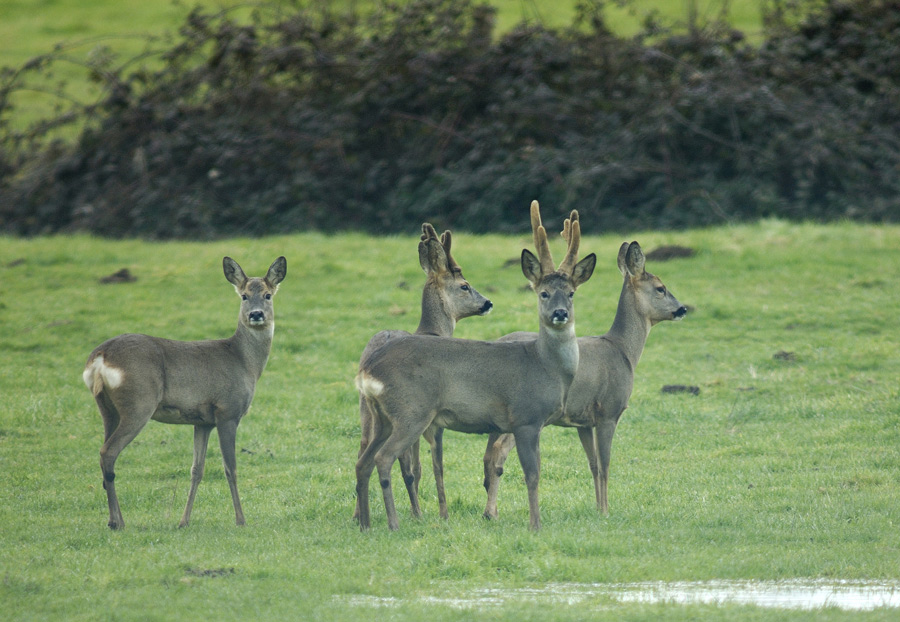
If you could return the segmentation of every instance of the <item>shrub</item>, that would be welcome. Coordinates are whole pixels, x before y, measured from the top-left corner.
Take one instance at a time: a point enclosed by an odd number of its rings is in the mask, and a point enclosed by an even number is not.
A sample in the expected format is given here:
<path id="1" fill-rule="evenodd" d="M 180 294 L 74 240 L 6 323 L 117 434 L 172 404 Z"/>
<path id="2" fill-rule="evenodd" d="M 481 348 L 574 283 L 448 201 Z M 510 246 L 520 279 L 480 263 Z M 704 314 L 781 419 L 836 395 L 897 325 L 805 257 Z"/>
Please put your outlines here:
<path id="1" fill-rule="evenodd" d="M 474 231 L 527 230 L 527 204 L 536 197 L 549 217 L 577 208 L 591 212 L 587 230 L 693 226 L 759 218 L 896 220 L 900 193 L 897 105 L 900 70 L 892 60 L 900 43 L 900 1 L 814 3 L 798 21 L 786 20 L 782 2 L 771 3 L 764 42 L 755 46 L 719 22 L 676 31 L 649 20 L 643 33 L 626 40 L 607 30 L 600 6 L 583 7 L 570 28 L 555 30 L 528 24 L 497 36 L 493 9 L 470 0 L 416 0 L 402 5 L 385 4 L 370 14 L 335 13 L 319 5 L 284 12 L 281 4 L 257 11 L 249 21 L 196 9 L 189 16 L 158 70 L 123 71 L 94 67 L 108 93 L 100 103 L 70 112 L 27 134 L 9 132 L 0 149 L 0 228 L 22 234 L 79 229 L 112 236 L 195 237 L 354 228 L 374 232 L 413 231 L 422 221 Z M 49 129 L 73 120 L 84 125 L 73 145 L 49 141 Z M 7 94 L 21 83 L 21 72 L 6 72 L 0 98 L 0 122 L 8 123 Z M 42 72 L 49 63 L 41 60 L 28 70 Z"/>

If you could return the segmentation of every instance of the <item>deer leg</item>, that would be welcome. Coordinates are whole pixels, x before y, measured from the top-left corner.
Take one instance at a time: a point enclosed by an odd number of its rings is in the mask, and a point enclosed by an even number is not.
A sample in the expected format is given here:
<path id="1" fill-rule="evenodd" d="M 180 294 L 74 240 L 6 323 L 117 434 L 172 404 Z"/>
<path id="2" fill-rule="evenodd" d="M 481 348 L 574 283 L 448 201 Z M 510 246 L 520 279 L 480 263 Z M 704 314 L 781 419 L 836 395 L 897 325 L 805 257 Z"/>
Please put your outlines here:
<path id="1" fill-rule="evenodd" d="M 110 437 L 120 423 L 120 414 L 109 400 L 105 392 L 101 392 L 95 399 L 98 405 L 104 425 L 104 442 L 108 441 Z"/>
<path id="2" fill-rule="evenodd" d="M 204 473 L 208 441 L 213 426 L 208 426 L 196 425 L 194 429 L 193 461 L 191 469 L 191 483 L 188 498 L 181 520 L 179 524 L 179 529 L 188 525 L 196 493 Z"/>
<path id="3" fill-rule="evenodd" d="M 235 513 L 235 521 L 237 526 L 244 526 L 245 520 L 238 494 L 236 468 L 236 432 L 240 419 L 217 421 L 217 427 L 220 447 L 223 459 L 225 475 L 229 485 Z"/>
<path id="4" fill-rule="evenodd" d="M 108 469 L 105 463 L 103 449 L 101 449 L 101 470 L 103 474 L 103 486 L 107 493 L 109 510 L 108 526 L 114 530 L 124 526 L 113 481 L 115 457 L 108 463 Z M 120 417 L 118 412 L 108 399 L 105 393 L 101 392 L 95 398 L 102 416 L 104 428 L 104 447 L 113 433 L 119 425 Z M 107 483 L 107 474 L 111 474 Z"/>
<path id="5" fill-rule="evenodd" d="M 596 428 L 592 427 L 577 427 L 578 435 L 587 458 L 594 485 L 595 493 L 595 499 L 598 510 L 601 506 L 601 488 L 599 472 L 599 464 L 596 434 Z"/>
<path id="6" fill-rule="evenodd" d="M 355 468 L 357 481 L 356 486 L 358 511 L 357 516 L 361 531 L 367 531 L 370 527 L 369 481 L 375 466 L 374 457 L 377 451 L 381 448 L 391 432 L 391 427 L 383 422 L 380 417 L 375 416 L 373 420 L 372 432 L 367 446 L 358 460 Z"/>
<path id="7" fill-rule="evenodd" d="M 604 514 L 608 514 L 608 485 L 609 467 L 611 455 L 611 447 L 615 430 L 617 426 L 617 419 L 611 419 L 607 418 L 600 421 L 597 427 L 597 445 L 599 457 L 599 475 L 598 508 Z"/>
<path id="8" fill-rule="evenodd" d="M 443 475 L 443 445 L 442 440 L 444 428 L 430 426 L 426 431 L 424 435 L 431 448 L 432 465 L 439 505 L 439 514 L 442 519 L 448 519 L 449 515 L 445 491 Z"/>
<path id="9" fill-rule="evenodd" d="M 418 505 L 418 496 L 422 474 L 422 469 L 420 457 L 420 441 L 418 438 L 410 449 L 408 453 L 410 467 L 410 471 L 413 477 L 413 485 Z"/>
<path id="10" fill-rule="evenodd" d="M 483 485 L 487 492 L 490 487 L 490 482 L 493 471 L 493 445 L 500 437 L 500 433 L 493 432 L 489 434 L 485 452 L 483 458 L 483 472 L 484 474 Z"/>
<path id="11" fill-rule="evenodd" d="M 152 412 L 146 412 L 142 415 L 121 417 L 121 412 L 138 413 L 139 409 L 124 410 L 121 406 L 117 407 L 105 393 L 101 393 L 95 397 L 104 422 L 105 434 L 105 441 L 100 450 L 100 464 L 103 477 L 103 486 L 107 494 L 109 513 L 108 527 L 115 530 L 123 528 L 124 524 L 115 489 L 115 471 L 114 466 L 118 456 L 121 452 L 139 433 L 150 419 Z"/>
<path id="12" fill-rule="evenodd" d="M 361 458 L 364 452 L 368 446 L 374 434 L 373 428 L 374 424 L 374 418 L 364 398 L 360 395 L 360 421 L 361 431 L 360 448 L 358 454 L 358 459 Z M 359 519 L 359 501 L 357 496 L 353 517 L 354 521 Z"/>
<path id="13" fill-rule="evenodd" d="M 539 445 L 541 426 L 528 426 L 518 429 L 514 432 L 518 455 L 523 471 L 528 492 L 530 520 L 530 528 L 534 531 L 540 530 L 541 526 L 538 498 L 538 489 L 540 474 L 540 450 Z"/>
<path id="14" fill-rule="evenodd" d="M 358 454 L 358 458 L 362 456 L 373 435 L 374 419 L 364 398 L 360 395 L 360 401 L 359 405 L 360 411 L 360 425 L 361 431 L 360 448 Z"/>
<path id="15" fill-rule="evenodd" d="M 502 434 L 492 433 L 489 438 L 484 458 L 484 484 L 487 494 L 487 502 L 483 517 L 487 519 L 496 519 L 499 515 L 497 506 L 500 478 L 503 473 L 503 466 L 510 452 L 516 443 L 514 434 Z"/>
<path id="16" fill-rule="evenodd" d="M 393 531 L 399 529 L 399 522 L 394 502 L 391 481 L 391 469 L 398 456 L 412 446 L 424 431 L 428 423 L 423 426 L 393 426 L 392 430 L 390 435 L 375 455 L 375 465 L 378 471 L 379 479 L 383 494 L 389 529 Z"/>
<path id="17" fill-rule="evenodd" d="M 398 460 L 400 464 L 401 474 L 409 496 L 411 508 L 411 513 L 414 518 L 420 518 L 422 513 L 420 507 L 418 495 L 418 483 L 421 476 L 421 465 L 419 461 L 419 441 L 417 439 L 412 446 L 399 455 Z M 418 478 L 415 472 L 418 470 Z"/>
<path id="18" fill-rule="evenodd" d="M 391 471 L 393 463 L 396 459 L 397 455 L 393 452 L 386 454 L 380 450 L 375 457 L 375 465 L 378 471 L 379 481 L 381 486 L 388 523 L 388 527 L 392 531 L 399 529 L 399 522 L 394 502 L 391 480 Z"/>

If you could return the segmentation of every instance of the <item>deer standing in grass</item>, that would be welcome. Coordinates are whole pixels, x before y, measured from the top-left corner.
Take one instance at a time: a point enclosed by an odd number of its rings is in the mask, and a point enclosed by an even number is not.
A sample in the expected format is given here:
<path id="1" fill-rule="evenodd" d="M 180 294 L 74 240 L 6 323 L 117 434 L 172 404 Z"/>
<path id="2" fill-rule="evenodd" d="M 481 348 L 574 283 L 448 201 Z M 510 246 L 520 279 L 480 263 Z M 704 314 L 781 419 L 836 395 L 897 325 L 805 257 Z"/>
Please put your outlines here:
<path id="1" fill-rule="evenodd" d="M 473 288 L 466 280 L 460 267 L 451 255 L 452 236 L 450 231 L 445 231 L 439 239 L 432 225 L 423 222 L 421 239 L 418 246 L 420 264 L 427 277 L 422 294 L 420 322 L 414 334 L 447 337 L 451 337 L 458 320 L 477 315 L 485 315 L 491 311 L 493 304 Z M 421 513 L 418 498 L 418 488 L 421 477 L 421 464 L 419 460 L 419 439 L 398 458 L 409 497 L 413 516 L 419 517 Z M 360 394 L 359 404 L 360 412 L 361 438 L 358 457 L 362 455 L 372 438 L 374 422 L 373 417 L 364 397 Z M 390 340 L 410 333 L 400 330 L 382 330 L 371 338 L 361 355 L 360 368 L 364 366 L 373 353 Z M 426 438 L 432 447 L 432 455 L 435 460 L 435 436 L 426 432 Z M 358 503 L 353 517 L 358 518 Z"/>
<path id="2" fill-rule="evenodd" d="M 537 201 L 531 205 L 531 220 L 537 257 L 525 248 L 520 259 L 523 272 L 537 293 L 540 328 L 537 339 L 520 342 L 489 342 L 414 335 L 392 339 L 369 357 L 357 374 L 357 386 L 374 416 L 372 440 L 357 462 L 356 469 L 360 530 L 370 529 L 369 482 L 373 470 L 377 468 L 390 530 L 399 529 L 391 485 L 391 466 L 431 426 L 471 433 L 508 432 L 514 434 L 528 490 L 530 526 L 534 531 L 540 528 L 538 488 L 540 469 L 539 437 L 544 424 L 564 411 L 568 389 L 575 375 L 579 356 L 574 327 L 573 297 L 576 289 L 591 277 L 597 258 L 592 254 L 577 262 L 580 233 L 578 214 L 573 210 L 568 227 L 571 231 L 567 252 L 558 269 L 554 269 L 545 230 L 541 223 Z"/>
<path id="3" fill-rule="evenodd" d="M 138 334 L 124 334 L 102 343 L 88 357 L 82 378 L 94 396 L 104 423 L 104 442 L 100 451 L 100 462 L 109 508 L 109 528 L 120 529 L 124 524 L 116 493 L 114 465 L 118 456 L 151 419 L 164 423 L 194 425 L 194 447 L 189 496 L 179 527 L 187 527 L 198 486 L 202 479 L 209 436 L 213 428 L 217 428 L 226 477 L 230 488 L 237 526 L 245 523 L 237 489 L 235 443 L 237 425 L 250 407 L 256 384 L 266 365 L 274 333 L 273 297 L 286 274 L 286 261 L 283 256 L 273 262 L 264 278 L 248 278 L 234 259 L 225 256 L 223 263 L 225 277 L 233 284 L 242 301 L 236 332 L 228 339 L 190 342 L 170 340 Z"/>
<path id="4" fill-rule="evenodd" d="M 575 378 L 570 388 L 564 414 L 551 424 L 568 427 L 576 427 L 593 476 L 597 508 L 604 513 L 608 513 L 607 491 L 612 439 L 618 422 L 627 405 L 632 392 L 634 373 L 652 326 L 662 321 L 683 319 L 687 311 L 656 276 L 645 271 L 645 259 L 639 243 L 632 242 L 621 245 L 617 261 L 624 281 L 612 327 L 605 335 L 578 338 L 580 361 Z M 495 434 L 490 435 L 484 457 L 484 484 L 488 495 L 484 518 L 498 517 L 497 502 L 499 482 L 507 456 L 516 443 L 515 436 Z M 500 341 L 534 340 L 534 334 L 522 332 L 504 336 Z"/>

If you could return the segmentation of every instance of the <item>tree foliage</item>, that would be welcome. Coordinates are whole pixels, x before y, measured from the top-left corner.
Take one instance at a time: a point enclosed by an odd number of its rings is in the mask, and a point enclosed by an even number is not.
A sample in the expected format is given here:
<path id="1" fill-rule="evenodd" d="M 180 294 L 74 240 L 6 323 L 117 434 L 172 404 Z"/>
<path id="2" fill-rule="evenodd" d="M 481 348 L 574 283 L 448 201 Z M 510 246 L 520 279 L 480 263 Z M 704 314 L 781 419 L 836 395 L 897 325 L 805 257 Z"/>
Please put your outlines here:
<path id="1" fill-rule="evenodd" d="M 375 232 L 412 231 L 423 221 L 473 231 L 527 230 L 527 204 L 536 197 L 549 217 L 575 208 L 591 213 L 587 230 L 698 226 L 759 218 L 897 220 L 900 215 L 900 76 L 900 0 L 815 2 L 794 20 L 785 1 L 769 2 L 764 40 L 754 44 L 719 21 L 675 30 L 648 19 L 639 35 L 625 39 L 609 32 L 599 4 L 583 5 L 574 24 L 561 30 L 526 23 L 503 35 L 494 30 L 494 10 L 473 0 L 415 0 L 401 5 L 384 4 L 370 14 L 334 12 L 319 4 L 285 10 L 283 4 L 261 8 L 248 20 L 195 8 L 155 70 L 92 69 L 106 89 L 102 101 L 68 111 L 26 132 L 10 131 L 8 94 L 21 86 L 23 71 L 44 72 L 53 58 L 36 59 L 29 67 L 5 71 L 0 96 L 0 229 L 21 235 L 81 229 L 112 236 L 211 238 L 224 235 L 350 229 Z M 70 144 L 49 140 L 49 129 L 68 122 L 81 123 L 77 139 Z"/>

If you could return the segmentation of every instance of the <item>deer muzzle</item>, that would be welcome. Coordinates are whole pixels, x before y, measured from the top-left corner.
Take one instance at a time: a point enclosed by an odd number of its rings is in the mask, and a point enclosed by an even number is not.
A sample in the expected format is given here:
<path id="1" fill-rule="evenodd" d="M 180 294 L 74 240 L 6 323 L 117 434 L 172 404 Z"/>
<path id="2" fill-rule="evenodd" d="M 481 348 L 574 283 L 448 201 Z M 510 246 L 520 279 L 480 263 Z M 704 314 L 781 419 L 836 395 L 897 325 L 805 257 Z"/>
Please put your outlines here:
<path id="1" fill-rule="evenodd" d="M 567 310 L 563 309 L 558 309 L 553 312 L 551 316 L 551 320 L 552 324 L 557 325 L 562 325 L 568 323 L 569 319 L 569 314 Z"/>
<path id="2" fill-rule="evenodd" d="M 673 320 L 680 320 L 684 318 L 687 313 L 687 308 L 684 306 L 680 306 L 673 314 Z"/>
<path id="3" fill-rule="evenodd" d="M 254 310 L 249 313 L 248 317 L 250 325 L 260 325 L 265 324 L 265 312 L 258 310 Z"/>
<path id="4" fill-rule="evenodd" d="M 493 306 L 492 302 L 490 300 L 486 300 L 481 309 L 479 313 L 481 315 L 486 315 L 492 310 Z"/>

